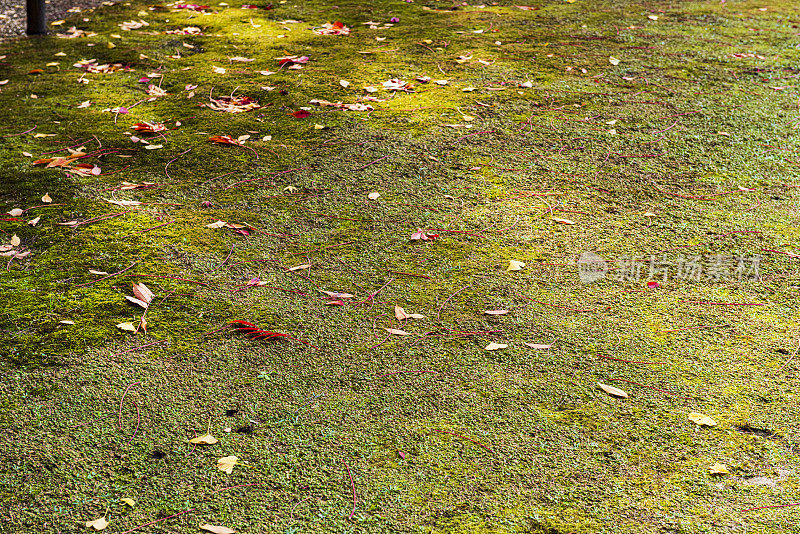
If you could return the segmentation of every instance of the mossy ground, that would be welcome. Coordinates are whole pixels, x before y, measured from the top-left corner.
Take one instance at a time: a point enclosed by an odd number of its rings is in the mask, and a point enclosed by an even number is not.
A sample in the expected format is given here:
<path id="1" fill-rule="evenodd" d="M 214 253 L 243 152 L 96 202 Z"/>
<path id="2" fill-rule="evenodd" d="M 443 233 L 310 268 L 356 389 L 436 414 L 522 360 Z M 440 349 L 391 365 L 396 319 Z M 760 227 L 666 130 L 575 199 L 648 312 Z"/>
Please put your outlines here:
<path id="1" fill-rule="evenodd" d="M 186 511 L 141 532 L 196 532 L 198 523 L 224 524 L 243 532 L 482 532 L 603 533 L 800 532 L 800 507 L 746 509 L 797 502 L 800 417 L 797 398 L 798 346 L 798 159 L 798 8 L 794 2 L 537 2 L 525 11 L 507 2 L 482 7 L 430 1 L 289 2 L 268 10 L 212 5 L 205 14 L 137 1 L 105 7 L 65 22 L 98 35 L 74 39 L 44 38 L 2 43 L 0 152 L 2 208 L 31 208 L 17 220 L 0 222 L 5 243 L 16 233 L 32 255 L 2 266 L 3 377 L 0 404 L 0 493 L 4 531 L 83 532 L 85 521 L 105 515 L 115 533 Z M 613 259 L 625 255 L 763 255 L 760 280 L 668 280 L 650 291 L 647 278 L 580 283 L 574 260 L 585 250 Z M 314 98 L 354 103 L 363 88 L 397 77 L 416 84 L 414 93 L 378 91 L 372 113 L 315 108 L 306 120 L 288 115 Z M 30 165 L 34 156 L 83 144 L 103 173 L 90 178 Z M 115 324 L 138 319 L 142 312 L 123 298 L 139 280 L 156 292 L 147 334 L 122 332 Z M 304 339 L 319 349 L 288 341 L 251 341 L 230 330 L 207 333 L 237 318 Z M 248 113 L 224 114 L 200 106 L 212 92 L 253 96 L 268 107 Z M 139 121 L 182 123 L 148 151 L 124 134 Z M 385 338 L 396 304 L 427 317 L 404 326 L 415 336 Z M 132 71 L 81 76 L 72 63 L 88 58 L 131 65 Z M 157 72 L 168 95 L 149 103 L 139 78 Z M 315 36 L 309 29 L 338 19 L 354 29 L 350 36 Z M 208 136 L 249 134 L 253 150 L 210 144 Z M 204 226 L 218 219 L 252 226 L 250 236 Z M 329 307 L 319 290 L 352 292 L 353 303 Z M 309 55 L 303 70 L 278 69 L 277 56 Z M 247 463 L 227 475 L 216 469 L 216 460 L 230 454 Z M 619 401 L 596 389 L 598 381 L 623 387 L 632 397 Z M 221 440 L 208 448 L 192 447 L 187 440 L 208 430 Z M 719 426 L 699 428 L 687 418 L 691 411 L 709 414 Z M 122 181 L 159 183 L 154 189 L 112 192 Z M 442 229 L 434 242 L 410 241 L 415 229 Z M 55 223 L 128 212 L 74 228 Z M 137 262 L 128 272 L 95 283 L 89 269 L 115 273 Z M 189 25 L 202 28 L 203 36 L 163 34 Z M 151 25 L 125 32 L 117 24 L 141 18 Z M 413 82 L 419 75 L 449 80 L 446 86 Z M 104 198 L 143 202 L 141 206 L 119 208 Z M 731 475 L 711 476 L 708 467 L 725 463 Z M 510 259 L 527 262 L 523 271 L 505 272 Z M 553 344 L 550 350 L 532 350 L 522 342 Z M 483 350 L 490 341 L 510 345 L 503 351 Z M 511 313 L 493 318 L 482 312 L 501 307 Z M 101 111 L 116 106 L 131 107 L 128 115 Z M 241 289 L 255 276 L 268 286 Z M 764 304 L 722 307 L 708 302 Z M 234 55 L 254 62 L 229 63 Z"/>

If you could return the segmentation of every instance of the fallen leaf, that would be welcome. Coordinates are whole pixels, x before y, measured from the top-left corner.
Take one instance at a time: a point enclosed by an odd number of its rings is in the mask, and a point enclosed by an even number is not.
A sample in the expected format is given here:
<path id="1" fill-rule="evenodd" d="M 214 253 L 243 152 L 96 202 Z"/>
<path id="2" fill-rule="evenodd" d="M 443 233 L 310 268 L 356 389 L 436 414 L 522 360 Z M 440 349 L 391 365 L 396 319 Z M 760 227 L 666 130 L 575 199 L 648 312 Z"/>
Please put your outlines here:
<path id="1" fill-rule="evenodd" d="M 411 333 L 407 332 L 403 330 L 390 328 L 386 328 L 386 331 L 390 333 L 390 334 L 403 336 L 414 335 Z"/>
<path id="2" fill-rule="evenodd" d="M 493 351 L 495 350 L 504 349 L 508 347 L 508 345 L 506 344 L 500 344 L 492 342 L 490 342 L 485 348 L 485 350 Z"/>
<path id="3" fill-rule="evenodd" d="M 11 237 L 11 238 L 10 242 L 12 246 L 16 247 L 20 245 L 21 243 L 21 241 L 19 237 L 15 234 Z"/>
<path id="4" fill-rule="evenodd" d="M 311 266 L 311 264 L 302 264 L 289 268 L 288 267 L 288 271 L 295 271 L 310 268 Z"/>
<path id="5" fill-rule="evenodd" d="M 50 203 L 52 202 L 52 198 L 50 197 L 48 193 L 47 193 L 40 199 L 45 203 Z"/>
<path id="6" fill-rule="evenodd" d="M 510 310 L 486 310 L 484 313 L 488 315 L 504 315 L 510 312 L 508 311 Z"/>
<path id="7" fill-rule="evenodd" d="M 88 528 L 92 528 L 98 531 L 103 530 L 110 524 L 103 516 L 99 518 L 91 521 L 87 521 L 84 525 Z"/>
<path id="8" fill-rule="evenodd" d="M 524 344 L 529 347 L 534 348 L 532 349 L 543 350 L 549 349 L 553 346 L 549 344 L 539 344 L 535 343 L 525 342 Z"/>
<path id="9" fill-rule="evenodd" d="M 140 306 L 145 309 L 147 309 L 149 304 L 141 300 L 131 296 L 125 295 L 125 298 L 129 301 Z"/>
<path id="10" fill-rule="evenodd" d="M 116 327 L 122 330 L 133 332 L 136 332 L 136 327 L 130 322 L 124 322 L 116 325 Z"/>
<path id="11" fill-rule="evenodd" d="M 223 526 L 219 526 L 207 524 L 202 524 L 197 528 L 216 534 L 235 534 L 236 531 L 227 527 Z"/>
<path id="12" fill-rule="evenodd" d="M 553 221 L 561 224 L 572 225 L 576 224 L 575 222 L 567 219 L 557 218 L 558 217 L 553 217 L 552 219 Z"/>
<path id="13" fill-rule="evenodd" d="M 134 507 L 136 503 L 133 499 L 125 497 L 120 499 L 121 502 L 131 507 Z"/>
<path id="14" fill-rule="evenodd" d="M 406 320 L 410 317 L 401 306 L 395 306 L 394 310 L 395 314 L 395 317 L 400 321 Z"/>
<path id="15" fill-rule="evenodd" d="M 25 211 L 19 208 L 15 208 L 7 212 L 7 213 L 13 217 L 17 217 L 23 214 L 24 212 Z"/>
<path id="16" fill-rule="evenodd" d="M 143 283 L 133 285 L 133 292 L 136 297 L 141 300 L 149 304 L 155 296 Z"/>
<path id="17" fill-rule="evenodd" d="M 373 192 L 367 195 L 370 200 L 376 200 L 381 196 L 380 193 L 376 192 Z"/>
<path id="18" fill-rule="evenodd" d="M 715 463 L 709 467 L 709 474 L 715 475 L 730 474 L 729 470 L 728 470 L 726 465 L 719 463 Z"/>
<path id="19" fill-rule="evenodd" d="M 199 436 L 189 440 L 189 443 L 197 445 L 212 445 L 217 443 L 218 441 L 216 438 L 209 434 L 204 434 L 206 435 Z"/>
<path id="20" fill-rule="evenodd" d="M 234 467 L 237 463 L 238 459 L 236 456 L 225 456 L 227 457 L 220 458 L 217 462 L 217 466 L 219 470 L 229 474 L 231 474 Z"/>
<path id="21" fill-rule="evenodd" d="M 624 391 L 618 388 L 611 386 L 598 382 L 597 385 L 598 387 L 607 393 L 612 396 L 623 398 L 628 398 L 628 394 Z"/>
<path id="22" fill-rule="evenodd" d="M 620 61 L 619 59 L 612 56 L 609 57 L 609 62 L 610 64 L 615 66 L 619 65 Z"/>
<path id="23" fill-rule="evenodd" d="M 695 423 L 700 426 L 716 426 L 717 424 L 712 418 L 702 413 L 693 412 L 688 415 L 689 419 Z"/>
<path id="24" fill-rule="evenodd" d="M 346 88 L 350 86 L 350 82 L 346 80 L 340 80 L 339 83 L 343 88 Z"/>
<path id="25" fill-rule="evenodd" d="M 27 223 L 32 226 L 36 226 L 40 220 L 40 218 L 42 217 L 38 216 Z"/>
<path id="26" fill-rule="evenodd" d="M 512 271 L 516 271 L 523 270 L 521 269 L 527 265 L 524 262 L 516 260 L 510 260 L 508 266 L 506 270 L 508 272 Z"/>
<path id="27" fill-rule="evenodd" d="M 225 221 L 219 220 L 218 221 L 206 225 L 207 228 L 220 228 L 224 227 L 227 223 Z"/>
<path id="28" fill-rule="evenodd" d="M 326 291 L 322 291 L 322 292 L 330 297 L 337 298 L 352 298 L 355 296 L 353 295 L 348 293 L 338 292 Z"/>
<path id="29" fill-rule="evenodd" d="M 75 324 L 74 321 L 68 320 L 60 320 L 62 321 L 58 321 L 62 324 L 73 325 Z"/>

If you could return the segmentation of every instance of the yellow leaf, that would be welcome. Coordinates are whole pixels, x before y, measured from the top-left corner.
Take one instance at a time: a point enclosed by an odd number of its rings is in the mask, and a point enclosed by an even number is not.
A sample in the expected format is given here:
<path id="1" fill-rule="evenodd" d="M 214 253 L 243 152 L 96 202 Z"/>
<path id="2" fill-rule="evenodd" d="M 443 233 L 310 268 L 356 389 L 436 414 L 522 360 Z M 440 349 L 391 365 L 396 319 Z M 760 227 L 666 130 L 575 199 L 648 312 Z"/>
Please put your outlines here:
<path id="1" fill-rule="evenodd" d="M 598 387 L 607 393 L 612 396 L 623 398 L 627 398 L 628 394 L 624 391 L 618 388 L 597 382 Z"/>
<path id="2" fill-rule="evenodd" d="M 508 344 L 500 344 L 492 342 L 490 342 L 485 348 L 485 350 L 491 351 L 508 348 Z"/>
<path id="3" fill-rule="evenodd" d="M 206 434 L 189 440 L 190 443 L 198 445 L 212 445 L 218 442 L 218 440 L 210 434 Z"/>
<path id="4" fill-rule="evenodd" d="M 235 456 L 225 456 L 227 457 L 220 458 L 217 462 L 217 466 L 219 470 L 229 474 L 231 474 L 234 466 L 237 464 L 238 458 Z"/>
<path id="5" fill-rule="evenodd" d="M 135 502 L 133 499 L 129 498 L 125 497 L 127 498 L 121 498 L 120 501 L 125 504 L 131 507 L 134 507 L 136 503 Z"/>
<path id="6" fill-rule="evenodd" d="M 216 534 L 235 534 L 236 531 L 227 527 L 223 526 L 219 526 L 207 524 L 202 524 L 197 528 Z"/>
<path id="7" fill-rule="evenodd" d="M 717 424 L 712 418 L 702 413 L 693 412 L 688 415 L 688 417 L 690 420 L 701 426 L 716 426 Z"/>
<path id="8" fill-rule="evenodd" d="M 92 528 L 98 531 L 103 530 L 110 524 L 103 516 L 99 518 L 91 521 L 87 521 L 84 525 L 88 528 Z"/>
<path id="9" fill-rule="evenodd" d="M 21 241 L 19 237 L 15 234 L 11 237 L 11 238 L 10 242 L 12 246 L 16 247 L 20 245 Z"/>
<path id="10" fill-rule="evenodd" d="M 713 475 L 721 474 L 729 474 L 729 471 L 725 465 L 720 463 L 715 463 L 709 467 L 709 473 Z"/>
<path id="11" fill-rule="evenodd" d="M 524 262 L 516 260 L 510 260 L 507 269 L 505 269 L 509 272 L 512 271 L 516 271 L 523 270 L 521 269 L 527 265 Z"/>
<path id="12" fill-rule="evenodd" d="M 135 326 L 130 322 L 124 322 L 116 325 L 116 327 L 122 330 L 133 332 L 137 331 L 136 330 Z"/>

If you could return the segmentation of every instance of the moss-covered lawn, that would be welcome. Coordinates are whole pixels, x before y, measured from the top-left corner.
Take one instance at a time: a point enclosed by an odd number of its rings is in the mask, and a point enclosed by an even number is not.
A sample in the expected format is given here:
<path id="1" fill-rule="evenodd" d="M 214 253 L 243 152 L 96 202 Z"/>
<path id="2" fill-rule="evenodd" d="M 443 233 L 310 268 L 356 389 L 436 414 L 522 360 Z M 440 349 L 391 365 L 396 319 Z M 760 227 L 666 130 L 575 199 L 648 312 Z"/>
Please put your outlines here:
<path id="1" fill-rule="evenodd" d="M 108 532 L 194 533 L 204 523 L 244 532 L 800 533 L 800 495 L 798 267 L 800 263 L 799 7 L 791 1 L 618 2 L 596 0 L 486 3 L 291 0 L 247 7 L 232 1 L 199 7 L 129 2 L 73 15 L 48 37 L 0 43 L 0 160 L 1 258 L 0 517 L 3 532 L 85 533 L 88 521 L 105 517 Z M 609 260 L 606 278 L 583 284 L 576 261 L 587 251 Z M 238 319 L 289 337 L 254 340 L 228 324 Z M 125 299 L 142 282 L 155 294 L 140 326 L 143 308 Z M 230 97 L 261 106 L 241 113 L 220 112 Z M 313 31 L 340 20 L 350 35 L 319 35 Z M 242 146 L 212 143 L 210 136 L 248 137 Z M 693 411 L 711 417 L 717 426 L 700 426 L 688 418 Z M 131 128 L 145 121 L 165 130 L 150 135 Z M 217 469 L 219 458 L 238 458 L 230 474 Z M 624 389 L 629 398 L 609 396 L 597 383 Z M 192 446 L 188 440 L 210 433 L 218 443 Z M 424 318 L 398 320 L 395 306 Z M 507 271 L 511 259 L 526 264 L 520 271 Z"/>

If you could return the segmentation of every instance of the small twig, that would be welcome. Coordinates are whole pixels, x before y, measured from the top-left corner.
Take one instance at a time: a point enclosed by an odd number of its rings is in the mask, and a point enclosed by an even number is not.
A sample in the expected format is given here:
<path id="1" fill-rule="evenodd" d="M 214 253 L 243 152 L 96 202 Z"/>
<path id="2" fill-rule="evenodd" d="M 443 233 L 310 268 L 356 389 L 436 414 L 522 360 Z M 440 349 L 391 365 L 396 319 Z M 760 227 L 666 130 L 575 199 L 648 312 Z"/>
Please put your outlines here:
<path id="1" fill-rule="evenodd" d="M 235 245 L 231 245 L 231 248 L 228 254 L 222 263 L 211 272 L 211 274 L 212 274 L 222 267 L 229 259 L 230 258 L 233 251 Z"/>
<path id="2" fill-rule="evenodd" d="M 440 319 L 440 314 L 445 305 L 456 295 L 461 292 L 470 287 L 470 285 L 468 285 L 463 287 L 454 293 L 450 295 L 438 310 L 437 313 L 437 322 L 441 322 Z"/>
<path id="3" fill-rule="evenodd" d="M 778 373 L 784 369 L 789 363 L 791 363 L 800 350 L 800 342 L 798 345 L 798 349 L 791 356 L 778 370 L 773 373 L 773 375 Z"/>
<path id="4" fill-rule="evenodd" d="M 125 397 L 130 389 L 130 388 L 134 386 L 142 383 L 138 381 L 128 385 L 125 390 L 121 399 L 120 403 L 119 412 L 118 424 L 120 432 L 122 429 L 122 408 Z"/>
<path id="5" fill-rule="evenodd" d="M 356 491 L 354 481 L 349 467 L 347 463 L 342 459 L 341 461 L 345 466 L 347 470 L 348 475 L 350 479 L 352 489 L 353 501 L 353 505 L 352 510 L 348 518 L 348 519 L 352 520 L 355 513 L 356 507 Z"/>
<path id="6" fill-rule="evenodd" d="M 181 156 L 191 151 L 192 150 L 191 148 L 177 155 L 176 157 L 166 163 L 165 168 L 165 174 L 168 179 L 171 179 L 171 177 L 168 173 L 168 168 L 171 163 L 175 161 Z"/>
<path id="7" fill-rule="evenodd" d="M 191 508 L 193 509 L 188 509 L 169 516 L 164 518 L 152 521 L 135 527 L 129 530 L 125 531 L 119 534 L 129 534 L 129 533 L 140 529 L 175 517 L 196 510 L 195 508 Z"/>
<path id="8" fill-rule="evenodd" d="M 123 237 L 125 237 L 126 238 L 135 235 L 147 232 L 176 222 L 177 221 L 174 220 L 154 226 L 140 231 L 134 232 Z"/>
<path id="9" fill-rule="evenodd" d="M 111 358 L 124 354 L 138 350 L 147 347 L 158 344 L 165 343 L 168 341 L 166 340 L 160 340 L 162 341 L 157 341 L 138 346 L 128 350 L 121 352 L 115 354 L 111 356 Z"/>
<path id="10" fill-rule="evenodd" d="M 495 454 L 495 451 L 482 443 L 470 438 L 452 432 L 436 429 L 434 431 L 454 436 L 471 442 L 478 445 L 491 453 Z"/>
<path id="11" fill-rule="evenodd" d="M 740 510 L 740 512 L 746 512 L 763 509 L 774 508 L 780 508 L 796 506 L 800 506 L 800 502 L 796 503 L 794 503 L 779 505 L 770 505 L 751 508 Z"/>
<path id="12" fill-rule="evenodd" d="M 120 274 L 130 269 L 136 265 L 139 261 L 134 261 L 130 266 L 122 270 L 103 277 L 94 281 L 74 286 L 74 288 L 78 288 L 88 286 L 107 279 Z"/>

